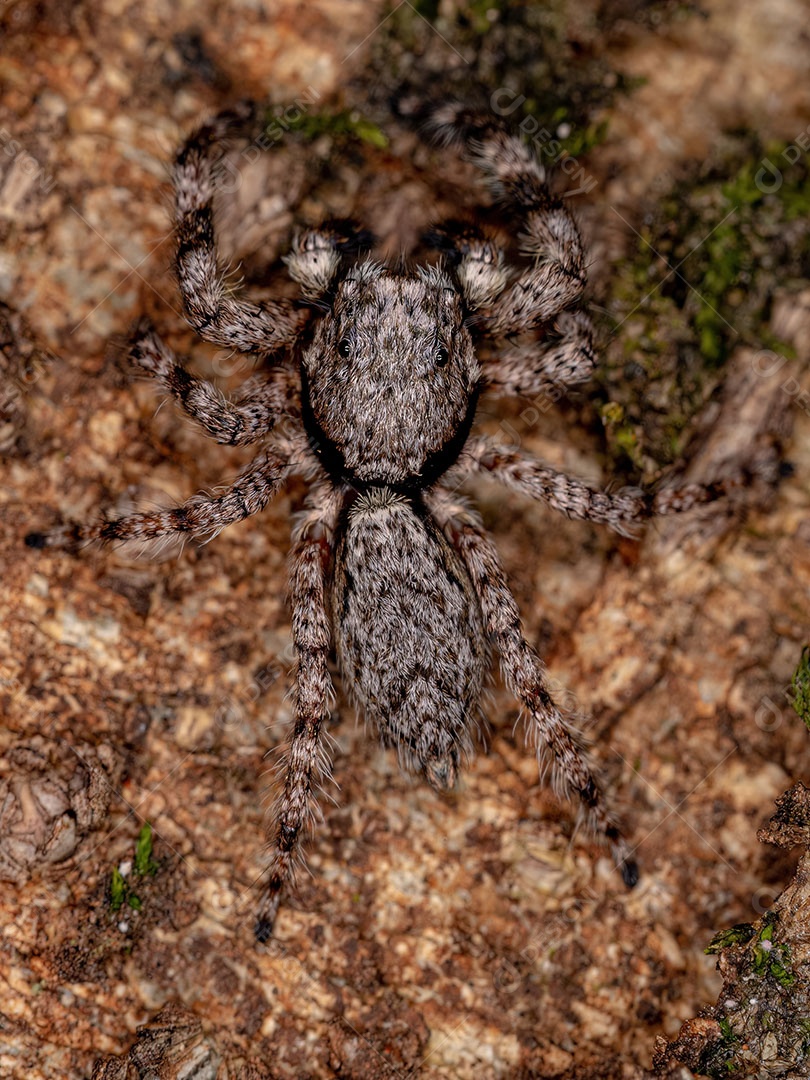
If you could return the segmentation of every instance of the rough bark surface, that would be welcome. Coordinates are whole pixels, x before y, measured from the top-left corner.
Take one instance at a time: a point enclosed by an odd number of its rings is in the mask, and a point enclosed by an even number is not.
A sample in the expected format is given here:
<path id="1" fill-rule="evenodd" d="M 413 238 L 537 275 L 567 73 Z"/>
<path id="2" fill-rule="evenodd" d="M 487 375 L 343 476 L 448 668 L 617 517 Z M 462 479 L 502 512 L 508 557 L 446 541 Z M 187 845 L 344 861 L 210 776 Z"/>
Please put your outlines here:
<path id="1" fill-rule="evenodd" d="M 306 490 L 297 481 L 263 513 L 203 545 L 150 562 L 90 550 L 77 557 L 26 550 L 25 533 L 130 507 L 172 503 L 235 476 L 246 455 L 208 442 L 118 360 L 116 348 L 134 320 L 146 313 L 195 370 L 233 387 L 250 372 L 244 360 L 202 345 L 183 323 L 172 273 L 165 163 L 194 122 L 241 97 L 301 102 L 307 116 L 327 107 L 368 110 L 367 127 L 345 113 L 350 139 L 328 128 L 291 134 L 240 177 L 220 216 L 227 251 L 259 297 L 287 288 L 278 266 L 294 222 L 354 214 L 377 233 L 390 253 L 413 246 L 430 220 L 474 206 L 483 196 L 468 168 L 422 144 L 388 112 L 384 50 L 454 73 L 457 84 L 487 68 L 451 31 L 457 24 L 498 42 L 505 6 L 404 5 L 392 17 L 381 3 L 170 4 L 165 0 L 64 5 L 7 0 L 0 4 L 0 342 L 3 378 L 0 633 L 0 1073 L 14 1078 L 150 1077 L 564 1077 L 629 1080 L 651 1076 L 654 1045 L 719 997 L 722 979 L 703 950 L 718 928 L 757 921 L 792 879 L 796 856 L 756 842 L 776 797 L 809 770 L 808 734 L 784 694 L 808 633 L 810 602 L 810 300 L 806 250 L 788 277 L 774 263 L 757 338 L 730 333 L 726 364 L 712 369 L 684 442 L 689 480 L 757 451 L 784 456 L 793 469 L 727 510 L 653 526 L 636 542 L 554 514 L 481 481 L 471 489 L 506 563 L 530 639 L 550 666 L 561 702 L 582 717 L 607 784 L 635 844 L 642 880 L 631 892 L 537 775 L 537 764 L 514 731 L 519 706 L 499 684 L 491 688 L 489 745 L 447 796 L 399 773 L 394 755 L 370 741 L 341 696 L 333 712 L 335 797 L 311 841 L 296 897 L 281 908 L 274 941 L 257 949 L 251 931 L 262 865 L 262 818 L 271 785 L 264 753 L 282 743 L 289 720 L 290 622 L 285 600 L 290 521 Z M 537 6 L 564 47 L 599 71 L 605 102 L 587 97 L 588 116 L 608 122 L 605 136 L 580 160 L 596 183 L 575 202 L 591 254 L 592 296 L 613 315 L 615 332 L 605 349 L 614 404 L 647 334 L 614 285 L 666 191 L 699 172 L 729 130 L 800 148 L 795 162 L 778 157 L 786 190 L 802 165 L 810 108 L 805 52 L 807 6 L 798 0 L 641 5 L 623 1 Z M 487 404 L 478 428 L 598 484 L 611 481 L 610 455 L 587 387 L 573 401 Z M 682 321 L 652 327 L 672 358 L 689 326 L 687 300 Z M 660 287 L 668 268 L 651 252 L 641 296 Z M 636 466 L 646 478 L 657 473 L 638 422 Z M 797 218 L 767 241 L 793 243 Z M 688 1071 L 659 1057 L 661 1075 L 687 1077 Z M 152 851 L 143 852 L 143 823 L 152 825 Z"/>

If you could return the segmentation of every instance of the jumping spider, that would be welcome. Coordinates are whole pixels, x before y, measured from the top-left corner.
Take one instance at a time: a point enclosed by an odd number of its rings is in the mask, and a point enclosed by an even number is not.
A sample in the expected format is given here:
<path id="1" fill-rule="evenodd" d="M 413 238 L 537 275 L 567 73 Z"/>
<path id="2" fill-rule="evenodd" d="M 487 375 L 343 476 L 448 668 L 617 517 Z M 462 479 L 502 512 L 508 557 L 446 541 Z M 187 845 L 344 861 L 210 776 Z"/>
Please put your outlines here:
<path id="1" fill-rule="evenodd" d="M 611 850 L 628 886 L 637 880 L 636 864 L 568 723 L 548 691 L 544 665 L 526 642 L 499 557 L 475 513 L 453 494 L 456 482 L 475 471 L 487 473 L 521 495 L 543 500 L 562 513 L 626 531 L 654 515 L 684 511 L 722 495 L 732 481 L 647 492 L 629 488 L 606 495 L 519 452 L 470 434 L 480 394 L 533 395 L 587 380 L 595 366 L 591 323 L 579 307 L 586 284 L 581 234 L 563 201 L 549 191 L 544 170 L 524 144 L 498 122 L 453 103 L 424 113 L 425 126 L 439 142 L 459 145 L 521 224 L 526 267 L 512 273 L 497 245 L 471 224 L 450 223 L 432 232 L 433 244 L 444 253 L 440 266 L 390 267 L 358 254 L 371 238 L 348 221 L 331 221 L 298 235 L 286 262 L 306 301 L 255 304 L 232 293 L 218 258 L 212 204 L 225 139 L 248 134 L 256 116 L 243 105 L 202 125 L 178 152 L 174 166 L 177 275 L 187 318 L 205 341 L 265 357 L 270 371 L 251 380 L 236 399 L 226 400 L 215 386 L 188 373 L 150 327 L 142 327 L 132 346 L 131 359 L 165 388 L 210 437 L 225 445 L 263 442 L 262 450 L 222 495 L 192 498 L 179 507 L 27 536 L 28 546 L 70 548 L 87 541 L 151 540 L 179 534 L 200 540 L 263 509 L 292 474 L 305 474 L 313 484 L 293 533 L 290 576 L 293 636 L 298 659 L 294 725 L 283 765 L 285 779 L 271 818 L 272 860 L 254 931 L 261 942 L 270 937 L 284 886 L 290 878 L 302 828 L 314 810 L 313 789 L 331 772 L 324 731 L 332 685 L 327 665 L 333 641 L 345 688 L 407 770 L 420 772 L 439 792 L 453 788 L 462 758 L 470 756 L 492 647 L 499 653 L 505 683 L 523 706 L 532 739 L 549 754 L 561 789 L 579 797 L 589 824 Z M 483 338 L 502 342 L 497 358 L 478 362 L 475 344 Z M 509 337 L 535 331 L 530 344 L 510 344 Z"/>

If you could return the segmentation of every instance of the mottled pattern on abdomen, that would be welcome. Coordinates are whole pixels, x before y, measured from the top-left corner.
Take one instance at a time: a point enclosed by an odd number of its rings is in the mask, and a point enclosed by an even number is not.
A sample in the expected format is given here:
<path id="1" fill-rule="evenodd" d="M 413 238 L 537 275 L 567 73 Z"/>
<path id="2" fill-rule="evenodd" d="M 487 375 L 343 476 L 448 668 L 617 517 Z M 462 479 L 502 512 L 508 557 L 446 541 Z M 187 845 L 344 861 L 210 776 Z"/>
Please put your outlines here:
<path id="1" fill-rule="evenodd" d="M 397 747 L 402 765 L 423 772 L 434 787 L 447 788 L 453 785 L 460 756 L 471 749 L 471 730 L 478 720 L 480 695 L 489 660 L 480 609 L 464 566 L 437 525 L 403 497 L 383 487 L 364 494 L 352 505 L 337 547 L 332 600 L 338 658 L 345 687 L 357 706 L 376 724 L 385 743 Z"/>

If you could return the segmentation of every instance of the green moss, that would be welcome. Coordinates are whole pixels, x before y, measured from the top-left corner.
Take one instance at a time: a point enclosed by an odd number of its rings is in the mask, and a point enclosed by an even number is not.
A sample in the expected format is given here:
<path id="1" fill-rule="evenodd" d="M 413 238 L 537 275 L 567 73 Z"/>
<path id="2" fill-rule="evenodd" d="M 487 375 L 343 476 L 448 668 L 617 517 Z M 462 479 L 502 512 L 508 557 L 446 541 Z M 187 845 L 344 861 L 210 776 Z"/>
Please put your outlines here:
<path id="1" fill-rule="evenodd" d="M 792 678 L 792 705 L 798 715 L 810 731 L 810 646 L 804 646 L 800 662 Z"/>
<path id="2" fill-rule="evenodd" d="M 754 928 L 752 924 L 742 923 L 717 933 L 712 939 L 704 951 L 707 954 L 715 954 L 732 945 L 747 943 L 754 935 Z"/>
<path id="3" fill-rule="evenodd" d="M 790 968 L 790 952 L 788 946 L 784 944 L 774 944 L 773 940 L 776 917 L 769 913 L 764 917 L 762 927 L 753 945 L 753 958 L 752 969 L 755 975 L 762 976 L 770 976 L 781 986 L 786 989 L 790 988 L 796 981 L 796 977 Z"/>
<path id="4" fill-rule="evenodd" d="M 710 1051 L 700 1063 L 700 1071 L 712 1077 L 725 1077 L 734 1075 L 737 1070 L 736 1056 L 739 1049 L 740 1039 L 728 1018 L 719 1019 L 719 1025 L 721 1032 L 721 1039 L 711 1047 Z"/>
<path id="5" fill-rule="evenodd" d="M 152 829 L 149 823 L 145 823 L 141 830 L 137 839 L 134 871 L 136 875 L 141 876 L 154 875 L 160 867 L 152 857 L 153 849 L 153 836 Z"/>
<path id="6" fill-rule="evenodd" d="M 278 116 L 271 114 L 267 118 L 268 128 L 272 128 L 274 124 L 285 130 L 299 133 L 304 139 L 311 141 L 323 135 L 329 135 L 340 138 L 352 137 L 357 138 L 377 148 L 386 148 L 389 140 L 379 126 L 354 109 L 314 111 L 306 109 L 299 109 L 292 113 L 284 113 Z"/>
<path id="7" fill-rule="evenodd" d="M 133 887 L 138 881 L 142 881 L 156 875 L 160 867 L 153 857 L 153 833 L 150 825 L 146 822 L 140 831 L 137 839 L 131 879 L 125 878 L 117 867 L 112 869 L 108 889 L 108 901 L 111 912 L 117 912 L 126 904 L 131 910 L 141 910 L 144 903 Z"/>
<path id="8" fill-rule="evenodd" d="M 769 1055 L 773 1053 L 774 1038 L 782 1058 L 801 1066 L 810 1050 L 810 1020 L 800 1015 L 797 1006 L 797 994 L 803 999 L 803 991 L 793 964 L 788 945 L 779 941 L 779 917 L 777 911 L 768 911 L 757 925 L 739 924 L 716 935 L 705 951 L 716 954 L 725 949 L 732 950 L 727 960 L 726 973 L 735 972 L 734 982 L 724 987 L 725 1005 L 717 1007 L 716 1017 L 722 1036 L 709 1046 L 701 1058 L 698 1071 L 714 1079 L 738 1072 L 742 1075 L 751 1075 L 747 1068 L 764 1050 L 764 1039 L 770 1039 Z"/>
<path id="9" fill-rule="evenodd" d="M 602 144 L 608 136 L 608 123 L 605 119 L 600 121 L 591 123 L 584 127 L 574 127 L 569 135 L 561 140 L 562 147 L 567 155 L 575 157 L 585 154 L 595 147 Z"/>
<path id="10" fill-rule="evenodd" d="M 724 1041 L 731 1042 L 737 1041 L 737 1037 L 732 1028 L 729 1021 L 725 1019 L 720 1020 L 719 1024 Z"/>
<path id="11" fill-rule="evenodd" d="M 494 3 L 489 0 L 468 0 L 464 16 L 474 33 L 482 36 L 486 34 L 503 13 L 506 6 L 506 3 Z"/>
<path id="12" fill-rule="evenodd" d="M 113 912 L 117 912 L 123 905 L 125 901 L 127 893 L 127 886 L 125 880 L 116 866 L 111 873 L 111 878 L 109 888 L 109 902 L 110 908 Z"/>
<path id="13" fill-rule="evenodd" d="M 610 302 L 616 339 L 601 375 L 603 406 L 624 406 L 624 429 L 607 424 L 608 440 L 618 466 L 637 470 L 641 455 L 653 469 L 679 458 L 690 423 L 720 378 L 722 367 L 738 344 L 790 354 L 789 348 L 775 338 L 769 326 L 772 301 L 778 289 L 799 288 L 810 276 L 810 168 L 806 155 L 792 163 L 785 157 L 786 146 L 766 146 L 750 133 L 730 133 L 719 142 L 711 158 L 671 185 L 643 215 L 634 252 L 616 268 Z M 762 170 L 765 159 L 780 163 L 781 177 L 773 184 Z M 637 433 L 636 445 L 630 444 L 624 430 L 629 423 Z"/>
<path id="14" fill-rule="evenodd" d="M 411 0 L 411 7 L 418 15 L 434 24 L 439 14 L 439 0 Z"/>

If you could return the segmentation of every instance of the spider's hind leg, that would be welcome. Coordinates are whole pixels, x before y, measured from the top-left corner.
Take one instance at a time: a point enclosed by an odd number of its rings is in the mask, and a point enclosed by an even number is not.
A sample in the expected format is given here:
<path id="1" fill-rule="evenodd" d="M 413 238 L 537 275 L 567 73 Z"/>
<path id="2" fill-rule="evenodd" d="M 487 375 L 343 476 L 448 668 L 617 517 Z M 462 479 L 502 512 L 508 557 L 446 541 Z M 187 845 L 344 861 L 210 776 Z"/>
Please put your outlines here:
<path id="1" fill-rule="evenodd" d="M 259 904 L 254 932 L 258 942 L 266 942 L 271 936 L 282 893 L 293 873 L 301 835 L 314 813 L 313 788 L 331 775 L 331 765 L 325 746 L 324 727 L 329 715 L 328 702 L 333 693 L 328 664 L 331 635 L 326 596 L 326 566 L 331 555 L 333 530 L 336 526 L 341 500 L 339 494 L 332 488 L 314 489 L 308 501 L 312 508 L 297 529 L 290 561 L 290 591 L 293 637 L 297 655 L 296 695 L 294 727 L 284 760 L 284 783 L 273 813 L 271 832 L 272 855 L 269 877 Z"/>
<path id="2" fill-rule="evenodd" d="M 563 791 L 579 799 L 590 827 L 608 846 L 628 888 L 638 881 L 637 865 L 614 817 L 605 804 L 603 794 L 592 773 L 584 752 L 548 690 L 544 665 L 525 640 L 516 603 L 509 588 L 496 549 L 475 517 L 462 505 L 454 502 L 450 493 L 435 488 L 428 498 L 429 508 L 446 532 L 466 567 L 479 601 L 487 632 L 500 654 L 504 682 L 529 714 L 530 736 L 538 741 L 538 757 L 542 756 L 543 744 L 554 757 L 555 777 Z"/>

